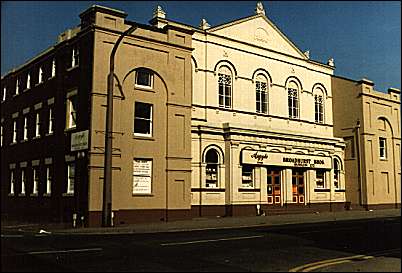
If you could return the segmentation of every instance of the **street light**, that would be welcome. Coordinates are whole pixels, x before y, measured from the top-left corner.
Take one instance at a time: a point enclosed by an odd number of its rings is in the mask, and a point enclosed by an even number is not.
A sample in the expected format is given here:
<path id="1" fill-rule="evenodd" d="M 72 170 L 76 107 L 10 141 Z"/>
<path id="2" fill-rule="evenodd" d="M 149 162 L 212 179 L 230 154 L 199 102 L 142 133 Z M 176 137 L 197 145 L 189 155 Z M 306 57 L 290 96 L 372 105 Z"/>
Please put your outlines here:
<path id="1" fill-rule="evenodd" d="M 114 74 L 114 62 L 115 54 L 120 43 L 125 36 L 131 34 L 137 27 L 136 25 L 132 25 L 129 29 L 122 33 L 115 44 L 112 50 L 110 57 L 110 68 L 109 73 L 107 79 L 107 92 L 106 115 L 105 147 L 104 172 L 103 195 L 102 218 L 102 226 L 106 227 L 108 226 L 112 226 L 112 159 L 112 148 L 113 126 L 113 100 Z"/>

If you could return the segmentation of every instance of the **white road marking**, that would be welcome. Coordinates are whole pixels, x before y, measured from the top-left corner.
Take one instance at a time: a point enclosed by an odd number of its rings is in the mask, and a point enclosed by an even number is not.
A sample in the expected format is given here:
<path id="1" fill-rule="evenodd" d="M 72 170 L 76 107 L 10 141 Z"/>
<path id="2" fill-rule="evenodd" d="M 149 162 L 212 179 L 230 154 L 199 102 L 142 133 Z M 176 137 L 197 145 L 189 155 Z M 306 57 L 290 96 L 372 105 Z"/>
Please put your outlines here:
<path id="1" fill-rule="evenodd" d="M 195 241 L 179 242 L 165 243 L 159 245 L 163 246 L 182 245 L 190 244 L 203 243 L 221 241 L 240 240 L 247 239 L 251 239 L 264 237 L 264 235 L 260 235 L 256 236 L 249 236 L 239 237 L 223 238 L 217 239 L 201 240 Z"/>
<path id="2" fill-rule="evenodd" d="M 20 238 L 24 236 L 25 235 L 7 235 L 1 234 L 1 238 Z"/>
<path id="3" fill-rule="evenodd" d="M 104 249 L 100 248 L 89 248 L 87 249 L 81 249 L 63 250 L 58 250 L 40 251 L 36 251 L 28 252 L 26 253 L 32 255 L 49 254 L 68 253 L 77 252 L 84 252 L 97 251 L 101 251 Z"/>

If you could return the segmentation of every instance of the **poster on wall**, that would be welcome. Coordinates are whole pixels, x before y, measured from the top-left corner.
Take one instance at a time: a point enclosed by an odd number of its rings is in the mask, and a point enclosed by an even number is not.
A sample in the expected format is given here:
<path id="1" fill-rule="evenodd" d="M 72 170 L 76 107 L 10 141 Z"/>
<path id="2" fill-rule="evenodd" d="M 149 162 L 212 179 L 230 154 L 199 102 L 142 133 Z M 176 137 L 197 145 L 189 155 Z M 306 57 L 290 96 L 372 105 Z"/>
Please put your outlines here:
<path id="1" fill-rule="evenodd" d="M 151 194 L 152 192 L 152 160 L 134 159 L 133 164 L 133 194 Z"/>

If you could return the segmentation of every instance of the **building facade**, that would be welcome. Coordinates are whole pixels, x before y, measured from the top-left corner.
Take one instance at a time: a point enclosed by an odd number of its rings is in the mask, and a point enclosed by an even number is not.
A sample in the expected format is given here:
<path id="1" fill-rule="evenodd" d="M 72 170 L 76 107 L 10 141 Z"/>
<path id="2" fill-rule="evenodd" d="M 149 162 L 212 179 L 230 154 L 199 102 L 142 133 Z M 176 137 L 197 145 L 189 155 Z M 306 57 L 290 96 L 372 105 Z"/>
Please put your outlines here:
<path id="1" fill-rule="evenodd" d="M 357 81 L 335 76 L 332 81 L 334 120 L 334 135 L 344 138 L 346 143 L 345 162 L 346 200 L 349 208 L 356 209 L 363 208 L 367 209 L 400 207 L 401 201 L 401 135 L 400 90 L 391 88 L 385 93 L 374 90 L 372 81 L 365 79 Z"/>
<path id="2" fill-rule="evenodd" d="M 343 208 L 345 199 L 345 189 L 343 153 L 344 143 L 342 139 L 334 137 L 333 128 L 331 79 L 334 68 L 332 59 L 327 65 L 309 59 L 308 53 L 301 52 L 266 16 L 262 4 L 258 4 L 254 15 L 211 28 L 204 18 L 199 28 L 194 28 L 192 62 L 193 76 L 192 125 L 192 173 L 191 202 L 194 215 L 205 216 L 253 215 L 267 213 Z M 162 18 L 157 18 L 152 23 L 160 26 L 181 24 Z"/>
<path id="3" fill-rule="evenodd" d="M 1 151 L 2 215 L 12 219 L 42 218 L 46 221 L 75 222 L 82 225 L 97 226 L 101 224 L 102 206 L 107 77 L 109 70 L 109 56 L 118 37 L 134 23 L 126 20 L 124 12 L 99 6 L 93 6 L 79 15 L 82 21 L 80 25 L 61 34 L 58 43 L 27 63 L 4 76 L 0 84 L 4 95 L 1 107 L 2 144 Z M 137 221 L 155 221 L 189 217 L 190 208 L 191 140 L 190 132 L 191 112 L 191 29 L 184 27 L 168 27 L 163 29 L 137 24 L 135 31 L 123 39 L 116 53 L 113 125 L 112 207 L 114 224 L 122 224 Z"/>

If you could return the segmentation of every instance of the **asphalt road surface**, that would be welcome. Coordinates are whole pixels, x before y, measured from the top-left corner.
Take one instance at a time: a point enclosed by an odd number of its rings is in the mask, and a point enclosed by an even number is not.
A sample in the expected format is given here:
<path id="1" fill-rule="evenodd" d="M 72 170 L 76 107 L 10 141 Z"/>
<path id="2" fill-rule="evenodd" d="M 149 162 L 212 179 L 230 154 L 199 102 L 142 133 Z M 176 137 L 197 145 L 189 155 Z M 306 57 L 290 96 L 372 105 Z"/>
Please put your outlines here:
<path id="1" fill-rule="evenodd" d="M 400 271 L 400 218 L 390 218 L 323 223 L 267 227 L 165 233 L 143 234 L 67 235 L 39 234 L 28 233 L 15 230 L 2 230 L 1 241 L 1 271 L 59 272 L 88 271 L 107 271 L 164 272 L 170 271 L 183 272 L 216 272 L 263 271 L 267 272 L 290 271 Z"/>

